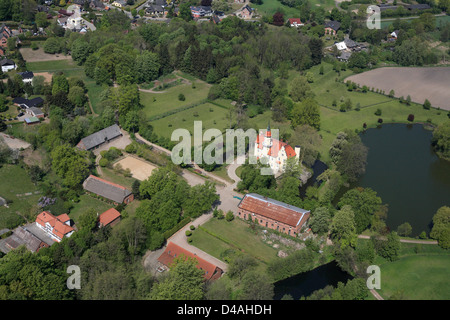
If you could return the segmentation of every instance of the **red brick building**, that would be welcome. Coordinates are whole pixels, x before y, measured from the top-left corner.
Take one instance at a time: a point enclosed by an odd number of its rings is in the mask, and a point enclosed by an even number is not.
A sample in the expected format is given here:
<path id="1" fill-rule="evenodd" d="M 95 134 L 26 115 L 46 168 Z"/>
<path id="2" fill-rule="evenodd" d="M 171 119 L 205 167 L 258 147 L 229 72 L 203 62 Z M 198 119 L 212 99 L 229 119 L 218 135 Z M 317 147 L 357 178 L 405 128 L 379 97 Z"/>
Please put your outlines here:
<path id="1" fill-rule="evenodd" d="M 217 266 L 199 257 L 195 254 L 171 242 L 169 242 L 165 250 L 158 259 L 158 261 L 165 269 L 169 269 L 175 258 L 182 256 L 186 259 L 192 258 L 198 261 L 197 268 L 204 271 L 204 277 L 206 281 L 211 281 L 220 278 L 224 271 Z"/>
<path id="2" fill-rule="evenodd" d="M 99 222 L 98 220 L 99 226 L 100 228 L 108 225 L 111 227 L 115 226 L 119 221 L 120 223 L 121 215 L 119 211 L 118 212 L 115 208 L 111 208 L 99 215 Z"/>
<path id="3" fill-rule="evenodd" d="M 251 193 L 244 196 L 238 206 L 238 212 L 237 216 L 246 220 L 250 218 L 261 226 L 282 232 L 295 237 L 300 231 L 310 217 L 310 211 L 306 210 L 272 199 L 253 193 Z"/>

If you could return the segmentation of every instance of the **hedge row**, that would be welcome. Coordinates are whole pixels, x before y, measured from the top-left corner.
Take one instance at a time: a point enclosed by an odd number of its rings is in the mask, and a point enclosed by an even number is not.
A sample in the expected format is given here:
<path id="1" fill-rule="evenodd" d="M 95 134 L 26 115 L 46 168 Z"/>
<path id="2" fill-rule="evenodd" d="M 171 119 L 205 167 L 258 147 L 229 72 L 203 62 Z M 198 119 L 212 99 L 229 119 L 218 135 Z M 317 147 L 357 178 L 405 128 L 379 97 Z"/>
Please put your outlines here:
<path id="1" fill-rule="evenodd" d="M 177 225 L 170 229 L 164 232 L 163 235 L 164 239 L 167 239 L 177 232 L 179 230 L 192 221 L 190 217 L 186 217 L 176 224 Z"/>

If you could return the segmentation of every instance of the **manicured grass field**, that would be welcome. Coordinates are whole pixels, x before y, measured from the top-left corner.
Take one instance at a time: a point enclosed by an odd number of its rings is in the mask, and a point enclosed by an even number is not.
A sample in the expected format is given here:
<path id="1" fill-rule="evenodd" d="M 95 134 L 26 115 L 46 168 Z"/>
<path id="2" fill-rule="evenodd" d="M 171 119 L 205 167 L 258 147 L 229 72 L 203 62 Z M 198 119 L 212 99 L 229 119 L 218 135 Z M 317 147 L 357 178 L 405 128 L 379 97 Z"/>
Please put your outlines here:
<path id="1" fill-rule="evenodd" d="M 202 226 L 206 231 L 197 228 L 191 236 L 193 240 L 191 244 L 195 246 L 219 259 L 223 259 L 223 255 L 226 250 L 233 249 L 237 251 L 241 250 L 245 253 L 248 253 L 259 261 L 266 262 L 276 258 L 277 250 L 263 243 L 259 237 L 252 232 L 247 223 L 239 219 L 234 219 L 233 221 L 229 222 L 224 219 L 220 220 L 216 219 L 211 219 Z M 208 233 L 209 232 L 221 238 L 219 238 L 214 236 Z"/>
<path id="2" fill-rule="evenodd" d="M 210 103 L 205 103 L 195 107 L 185 110 L 152 122 L 151 123 L 158 134 L 170 139 L 173 131 L 180 128 L 188 129 L 191 133 L 192 137 L 194 132 L 194 121 L 202 121 L 202 125 L 203 131 L 210 128 L 216 128 L 222 131 L 228 127 L 229 121 L 227 118 L 228 110 L 222 108 Z"/>
<path id="3" fill-rule="evenodd" d="M 33 211 L 33 206 L 37 210 L 36 206 L 41 195 L 34 193 L 38 191 L 36 186 L 32 183 L 26 170 L 17 165 L 4 164 L 0 169 L 0 197 L 13 202 L 8 204 L 9 208 L 2 206 L 0 208 L 0 228 L 13 227 L 21 220 L 18 216 L 17 213 L 28 215 Z"/>
<path id="4" fill-rule="evenodd" d="M 378 292 L 386 299 L 395 293 L 400 292 L 403 299 L 412 300 L 446 300 L 450 299 L 450 278 L 447 273 L 450 267 L 450 255 L 415 255 L 402 258 L 397 261 L 380 265 L 381 275 L 381 290 Z"/>

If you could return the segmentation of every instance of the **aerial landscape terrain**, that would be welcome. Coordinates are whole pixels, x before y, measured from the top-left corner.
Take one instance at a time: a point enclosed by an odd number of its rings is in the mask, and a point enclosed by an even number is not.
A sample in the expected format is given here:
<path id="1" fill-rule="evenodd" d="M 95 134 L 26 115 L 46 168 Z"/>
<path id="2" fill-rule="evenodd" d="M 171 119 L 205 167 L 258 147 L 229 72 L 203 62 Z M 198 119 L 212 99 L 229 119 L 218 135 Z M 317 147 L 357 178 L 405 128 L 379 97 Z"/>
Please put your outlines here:
<path id="1" fill-rule="evenodd" d="M 187 301 L 174 307 L 169 314 L 207 316 L 279 313 L 270 303 L 280 305 L 319 300 L 450 300 L 450 33 L 449 0 L 0 0 L 0 300 L 28 300 Z M 223 301 L 221 308 L 210 309 L 208 302 Z M 369 25 L 370 19 L 378 19 L 379 29 Z"/>

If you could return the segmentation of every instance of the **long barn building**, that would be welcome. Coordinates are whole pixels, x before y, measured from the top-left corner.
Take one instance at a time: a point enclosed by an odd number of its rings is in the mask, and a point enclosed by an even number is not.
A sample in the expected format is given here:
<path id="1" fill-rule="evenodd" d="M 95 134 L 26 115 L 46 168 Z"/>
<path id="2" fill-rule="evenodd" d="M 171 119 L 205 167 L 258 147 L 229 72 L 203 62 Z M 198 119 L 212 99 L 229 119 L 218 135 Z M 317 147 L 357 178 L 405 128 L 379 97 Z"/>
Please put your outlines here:
<path id="1" fill-rule="evenodd" d="M 300 231 L 310 217 L 310 211 L 299 208 L 270 198 L 265 197 L 255 193 L 249 193 L 244 196 L 238 206 L 237 216 L 246 220 L 250 218 L 254 221 L 258 222 L 261 226 L 279 231 L 295 237 Z"/>

